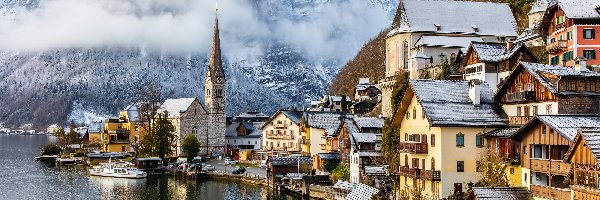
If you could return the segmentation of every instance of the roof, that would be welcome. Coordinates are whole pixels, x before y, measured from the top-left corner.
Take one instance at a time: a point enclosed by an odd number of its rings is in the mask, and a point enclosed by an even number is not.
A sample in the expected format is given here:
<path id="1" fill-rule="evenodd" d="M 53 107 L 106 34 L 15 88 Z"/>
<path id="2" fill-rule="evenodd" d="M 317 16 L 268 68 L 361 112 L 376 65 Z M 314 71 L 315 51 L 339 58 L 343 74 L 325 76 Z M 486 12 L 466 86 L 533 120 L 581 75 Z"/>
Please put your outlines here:
<path id="1" fill-rule="evenodd" d="M 471 45 L 476 53 L 478 57 L 481 62 L 498 62 L 506 60 L 512 58 L 520 49 L 525 46 L 519 44 L 515 44 L 512 49 L 509 50 L 506 43 L 495 43 L 477 42 L 473 42 Z"/>
<path id="2" fill-rule="evenodd" d="M 589 127 L 596 127 L 600 128 L 600 116 L 594 115 L 538 115 L 532 119 L 527 123 L 517 130 L 511 137 L 515 138 L 519 138 L 521 137 L 532 128 L 539 123 L 543 123 L 551 128 L 560 134 L 569 141 L 573 141 L 576 135 L 579 128 L 584 126 Z"/>
<path id="3" fill-rule="evenodd" d="M 265 126 L 267 125 L 280 114 L 282 114 L 287 118 L 289 119 L 294 123 L 298 125 L 299 125 L 302 117 L 302 111 L 294 110 L 279 110 L 274 114 L 265 122 L 263 124 L 261 128 L 261 130 Z"/>
<path id="4" fill-rule="evenodd" d="M 258 138 L 262 137 L 262 128 L 263 122 L 235 122 L 237 123 L 233 123 L 227 127 L 225 135 L 226 138 Z M 238 136 L 237 132 L 237 128 L 241 126 L 244 126 L 248 132 L 246 136 Z"/>
<path id="5" fill-rule="evenodd" d="M 364 166 L 364 172 L 365 174 L 374 175 L 380 175 L 385 174 L 385 170 L 383 166 Z"/>
<path id="6" fill-rule="evenodd" d="M 585 143 L 590 151 L 594 156 L 599 164 L 600 162 L 600 128 L 596 127 L 583 127 L 581 128 L 580 128 L 576 137 L 573 144 L 572 144 L 567 152 L 566 156 L 564 160 L 566 162 L 570 162 L 570 160 L 574 154 L 578 144 L 583 140 L 585 140 Z"/>
<path id="7" fill-rule="evenodd" d="M 319 158 L 325 160 L 339 160 L 340 158 L 339 154 L 337 153 L 318 153 Z"/>
<path id="8" fill-rule="evenodd" d="M 532 199 L 532 194 L 524 187 L 494 187 L 496 188 L 488 187 L 473 187 L 472 190 L 473 194 L 477 199 L 496 200 L 513 200 Z"/>
<path id="9" fill-rule="evenodd" d="M 167 99 L 162 105 L 160 110 L 161 112 L 165 110 L 169 113 L 169 118 L 178 118 L 180 117 L 180 113 L 183 112 L 187 111 L 187 110 L 195 100 L 198 100 L 195 98 L 181 98 L 179 99 Z"/>
<path id="10" fill-rule="evenodd" d="M 508 4 L 500 3 L 453 1 L 419 0 L 405 0 L 401 2 L 397 12 L 400 17 L 394 23 L 399 27 L 394 27 L 388 35 L 392 35 L 401 32 L 429 32 L 452 33 L 461 33 L 482 35 L 509 36 L 517 36 L 515 19 Z M 436 24 L 440 26 L 440 31 L 436 31 Z M 473 27 L 474 26 L 478 28 L 476 33 Z"/>
<path id="11" fill-rule="evenodd" d="M 360 156 L 358 157 L 376 157 L 383 156 L 383 153 L 379 152 L 367 151 L 359 151 L 356 153 Z"/>
<path id="12" fill-rule="evenodd" d="M 355 183 L 339 180 L 334 184 L 333 188 L 345 190 L 351 190 L 355 188 L 358 183 Z"/>
<path id="13" fill-rule="evenodd" d="M 536 1 L 532 6 L 528 14 L 530 14 L 538 12 L 545 12 L 549 5 L 549 4 L 548 0 L 536 0 Z"/>
<path id="14" fill-rule="evenodd" d="M 308 111 L 303 113 L 304 122 L 307 127 L 322 129 L 326 131 L 330 135 L 335 134 L 342 124 L 342 114 L 337 112 L 320 112 Z"/>
<path id="15" fill-rule="evenodd" d="M 309 157 L 270 157 L 269 160 L 271 166 L 297 166 L 299 162 L 302 165 L 312 164 L 312 159 Z M 299 161 L 297 160 L 300 159 Z"/>
<path id="16" fill-rule="evenodd" d="M 499 128 L 501 129 L 496 129 L 489 132 L 485 133 L 485 137 L 509 137 L 515 133 L 518 129 L 519 128 Z"/>
<path id="17" fill-rule="evenodd" d="M 383 128 L 384 123 L 384 119 L 383 118 L 373 117 L 354 117 L 353 120 L 360 129 L 367 128 Z"/>
<path id="18" fill-rule="evenodd" d="M 358 84 L 356 87 L 356 91 L 361 91 L 366 89 L 370 87 L 373 87 L 379 90 L 380 90 L 380 86 L 377 84 Z"/>
<path id="19" fill-rule="evenodd" d="M 469 81 L 465 80 L 456 81 L 442 80 L 426 80 L 418 79 L 410 81 L 409 90 L 416 96 L 432 126 L 476 126 L 503 127 L 507 125 L 507 120 L 501 117 L 496 110 L 496 105 L 492 100 L 493 92 L 486 82 L 480 83 L 480 106 L 475 106 L 469 96 Z M 404 117 L 409 105 L 403 105 L 404 109 L 398 109 L 398 112 L 404 112 L 400 115 L 396 114 L 395 118 Z M 406 90 L 402 102 L 408 101 L 412 99 L 412 95 L 408 95 Z"/>
<path id="20" fill-rule="evenodd" d="M 135 158 L 135 160 L 140 161 L 161 161 L 163 160 L 158 157 L 148 157 L 146 158 Z"/>
<path id="21" fill-rule="evenodd" d="M 600 18 L 600 13 L 595 9 L 600 7 L 600 1 L 594 0 L 558 0 L 558 5 L 564 12 L 567 17 L 571 19 L 580 18 Z"/>
<path id="22" fill-rule="evenodd" d="M 359 143 L 372 143 L 381 142 L 381 137 L 377 138 L 378 134 L 380 136 L 383 134 L 367 133 L 351 133 L 352 136 L 354 140 L 354 142 Z"/>
<path id="23" fill-rule="evenodd" d="M 101 122 L 93 122 L 89 125 L 88 130 L 88 132 L 93 133 L 97 133 L 101 132 L 103 126 L 103 122 L 99 121 Z"/>
<path id="24" fill-rule="evenodd" d="M 349 133 L 360 132 L 360 128 L 355 124 L 353 118 L 345 118 L 344 121 L 347 126 L 346 126 Z"/>
<path id="25" fill-rule="evenodd" d="M 444 36 L 428 35 L 426 36 L 421 36 L 415 44 L 415 47 L 425 46 L 428 47 L 436 47 L 459 48 L 467 48 L 471 42 L 475 41 L 478 42 L 484 42 L 480 37 L 466 36 L 461 37 L 459 36 Z"/>
<path id="26" fill-rule="evenodd" d="M 346 200 L 360 200 L 371 199 L 372 196 L 380 192 L 379 191 L 378 189 L 377 189 L 361 183 L 357 183 L 355 186 L 348 195 L 347 194 Z"/>
<path id="27" fill-rule="evenodd" d="M 141 121 L 140 111 L 139 107 L 140 103 L 136 103 L 131 105 L 130 105 L 126 107 L 125 111 L 127 112 L 127 115 L 130 121 L 134 122 L 138 122 Z"/>

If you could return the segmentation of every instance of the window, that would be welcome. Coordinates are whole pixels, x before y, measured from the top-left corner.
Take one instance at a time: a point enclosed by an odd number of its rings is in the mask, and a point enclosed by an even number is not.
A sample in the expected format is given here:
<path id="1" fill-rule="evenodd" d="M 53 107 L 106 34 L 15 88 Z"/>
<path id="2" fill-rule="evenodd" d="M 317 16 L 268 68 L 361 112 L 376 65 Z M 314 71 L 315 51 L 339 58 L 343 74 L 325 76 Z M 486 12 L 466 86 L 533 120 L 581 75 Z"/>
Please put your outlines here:
<path id="1" fill-rule="evenodd" d="M 198 133 L 198 129 L 195 127 L 192 128 L 192 133 L 193 135 L 197 135 Z"/>
<path id="2" fill-rule="evenodd" d="M 422 119 L 425 119 L 426 115 L 425 117 L 425 112 L 423 108 L 422 111 L 422 116 L 421 114 Z"/>
<path id="3" fill-rule="evenodd" d="M 569 31 L 567 34 L 567 40 L 572 40 L 572 31 Z"/>
<path id="4" fill-rule="evenodd" d="M 591 60 L 595 59 L 596 58 L 596 54 L 594 50 L 583 50 L 583 55 L 586 59 Z"/>
<path id="5" fill-rule="evenodd" d="M 409 141 L 409 137 L 407 133 L 405 133 L 405 141 Z"/>
<path id="6" fill-rule="evenodd" d="M 416 107 L 413 107 L 413 119 L 416 119 L 416 114 L 417 116 L 416 111 Z"/>
<path id="7" fill-rule="evenodd" d="M 532 106 L 533 110 L 532 108 L 533 116 L 536 116 L 538 113 L 538 106 Z"/>
<path id="8" fill-rule="evenodd" d="M 544 134 L 546 134 L 546 126 L 544 125 L 542 125 L 541 129 L 541 133 Z"/>
<path id="9" fill-rule="evenodd" d="M 511 167 L 510 170 L 509 174 L 510 173 L 512 175 L 513 175 L 515 171 L 514 168 Z"/>
<path id="10" fill-rule="evenodd" d="M 595 39 L 595 29 L 584 29 L 583 38 L 586 39 Z"/>
<path id="11" fill-rule="evenodd" d="M 590 80 L 592 81 L 587 81 L 586 84 L 586 91 L 591 92 L 595 92 L 596 88 L 596 85 L 595 80 Z"/>
<path id="12" fill-rule="evenodd" d="M 464 147 L 464 134 L 460 133 L 459 132 L 456 136 L 456 146 L 459 147 Z"/>
<path id="13" fill-rule="evenodd" d="M 431 136 L 431 145 L 432 147 L 435 146 L 435 136 L 433 133 Z"/>
<path id="14" fill-rule="evenodd" d="M 210 96 L 210 89 L 207 89 L 206 91 L 206 95 L 209 96 Z"/>
<path id="15" fill-rule="evenodd" d="M 553 105 L 550 104 L 546 105 L 546 114 L 552 114 L 552 106 Z"/>
<path id="16" fill-rule="evenodd" d="M 421 142 L 423 143 L 427 143 L 427 135 L 425 134 L 424 133 L 421 137 Z"/>
<path id="17" fill-rule="evenodd" d="M 483 147 L 484 145 L 483 146 L 483 141 L 484 139 L 483 134 L 477 134 L 476 137 L 476 146 L 479 147 Z"/>
<path id="18" fill-rule="evenodd" d="M 523 179 L 526 183 L 528 179 L 528 174 L 526 173 L 524 173 L 524 175 Z"/>
<path id="19" fill-rule="evenodd" d="M 524 106 L 524 116 L 530 116 L 530 106 Z"/>
<path id="20" fill-rule="evenodd" d="M 408 54 L 409 50 L 408 43 L 407 41 L 404 41 L 403 46 L 403 63 L 404 61 L 403 66 L 404 64 L 403 68 L 405 69 L 408 69 L 408 59 L 409 55 Z"/>
<path id="21" fill-rule="evenodd" d="M 464 172 L 464 161 L 457 161 L 457 172 Z"/>
<path id="22" fill-rule="evenodd" d="M 405 155 L 405 166 L 408 167 L 409 167 L 408 162 L 408 155 Z"/>
<path id="23" fill-rule="evenodd" d="M 435 158 L 432 157 L 431 162 L 431 170 L 434 171 L 435 171 Z"/>
<path id="24" fill-rule="evenodd" d="M 563 54 L 563 58 L 565 61 L 569 61 L 573 60 L 573 51 L 568 51 L 570 52 L 566 52 Z"/>
<path id="25" fill-rule="evenodd" d="M 517 116 L 522 116 L 522 111 L 520 106 L 518 106 L 517 109 Z"/>

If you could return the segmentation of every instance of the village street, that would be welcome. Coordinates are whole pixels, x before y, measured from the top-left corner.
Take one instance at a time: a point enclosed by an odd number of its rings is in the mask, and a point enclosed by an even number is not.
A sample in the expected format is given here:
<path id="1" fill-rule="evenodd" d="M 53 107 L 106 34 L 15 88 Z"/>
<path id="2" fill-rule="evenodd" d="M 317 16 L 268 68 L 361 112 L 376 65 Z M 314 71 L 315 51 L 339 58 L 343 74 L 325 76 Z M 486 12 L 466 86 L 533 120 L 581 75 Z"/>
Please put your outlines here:
<path id="1" fill-rule="evenodd" d="M 215 166 L 215 171 L 224 171 L 228 173 L 229 174 L 233 173 L 232 172 L 235 168 L 235 166 L 229 165 L 225 165 L 224 161 L 222 160 L 212 160 L 202 163 Z M 246 167 L 246 174 L 253 175 L 258 175 L 261 177 L 266 177 L 267 175 L 266 169 L 262 169 L 258 167 Z"/>

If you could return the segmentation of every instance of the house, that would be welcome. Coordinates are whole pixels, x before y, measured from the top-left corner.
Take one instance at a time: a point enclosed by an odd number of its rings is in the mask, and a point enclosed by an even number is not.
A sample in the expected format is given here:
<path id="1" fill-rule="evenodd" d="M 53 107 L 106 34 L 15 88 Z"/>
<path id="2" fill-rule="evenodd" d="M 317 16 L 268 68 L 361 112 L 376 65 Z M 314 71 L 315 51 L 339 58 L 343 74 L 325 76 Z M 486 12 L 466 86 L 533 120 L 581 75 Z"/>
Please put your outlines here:
<path id="1" fill-rule="evenodd" d="M 368 183 L 384 176 L 385 172 L 383 165 L 385 165 L 385 161 L 383 157 L 383 153 L 381 151 L 381 140 L 382 134 L 378 133 L 362 133 L 352 132 L 350 136 L 351 147 L 349 155 L 350 165 L 350 182 L 357 183 Z"/>
<path id="2" fill-rule="evenodd" d="M 409 71 L 411 79 L 419 77 L 418 71 L 425 67 L 438 65 L 447 60 L 451 61 L 458 56 L 459 51 L 465 52 L 472 41 L 485 42 L 505 42 L 510 39 L 515 39 L 517 35 L 514 25 L 516 23 L 508 4 L 481 2 L 459 1 L 437 1 L 431 0 L 419 1 L 408 0 L 400 2 L 390 31 L 385 39 L 386 57 L 386 69 L 385 78 L 379 82 L 382 92 L 382 112 L 385 117 L 393 116 L 391 101 L 392 91 L 398 75 L 405 71 Z"/>
<path id="3" fill-rule="evenodd" d="M 263 113 L 255 110 L 252 111 L 248 111 L 240 114 L 236 116 L 231 119 L 231 122 L 235 123 L 236 122 L 264 122 L 266 121 L 271 117 Z"/>
<path id="4" fill-rule="evenodd" d="M 347 116 L 344 120 L 340 129 L 338 136 L 338 149 L 341 158 L 341 162 L 345 164 L 350 165 L 350 153 L 352 148 L 351 133 L 382 133 L 382 129 L 384 124 L 383 118 L 365 117 Z"/>
<path id="5" fill-rule="evenodd" d="M 380 100 L 381 96 L 381 91 L 378 84 L 372 84 L 370 83 L 369 78 L 359 78 L 359 82 L 356 87 L 354 97 L 354 101 L 359 102 L 366 100 L 371 100 L 369 101 L 377 102 Z"/>
<path id="6" fill-rule="evenodd" d="M 568 151 L 564 161 L 570 163 L 572 168 L 570 187 L 572 191 L 572 195 L 573 199 L 600 199 L 600 193 L 599 179 L 600 169 L 600 150 L 600 130 L 597 126 L 592 128 L 586 127 L 581 127 L 578 131 Z"/>
<path id="7" fill-rule="evenodd" d="M 149 171 L 160 170 L 162 165 L 162 159 L 161 159 L 157 157 L 150 157 L 146 158 L 135 158 L 131 161 L 136 165 L 137 168 L 145 171 Z"/>
<path id="8" fill-rule="evenodd" d="M 290 173 L 299 173 L 310 174 L 312 167 L 312 159 L 309 157 L 304 157 L 293 156 L 289 157 L 269 157 L 267 161 L 267 180 L 272 183 L 280 182 L 283 177 Z"/>
<path id="9" fill-rule="evenodd" d="M 301 124 L 301 129 L 302 139 L 307 139 L 310 141 L 302 142 L 302 155 L 309 156 L 313 157 L 320 153 L 327 153 L 328 151 L 326 148 L 327 138 L 334 137 L 341 126 L 343 119 L 343 114 L 336 112 L 322 112 L 306 111 L 302 113 Z M 328 150 L 332 152 L 332 149 Z"/>
<path id="10" fill-rule="evenodd" d="M 515 132 L 511 137 L 514 140 L 518 143 L 519 150 L 518 152 L 521 159 L 521 170 L 522 184 L 517 186 L 528 187 L 534 196 L 543 198 L 566 199 L 571 199 L 571 191 L 566 183 L 570 178 L 571 165 L 565 161 L 565 156 L 573 142 L 579 128 L 583 126 L 593 126 L 600 127 L 600 116 L 592 115 L 538 115 L 533 118 Z"/>
<path id="11" fill-rule="evenodd" d="M 58 131 L 59 128 L 57 124 L 53 124 L 49 126 L 46 131 L 47 133 L 54 134 Z M 1 126 L 1 125 L 0 123 L 0 128 L 5 128 Z"/>
<path id="12" fill-rule="evenodd" d="M 353 103 L 350 109 L 351 109 L 352 114 L 359 116 L 363 116 L 367 115 L 374 110 L 377 105 L 377 102 L 370 101 L 368 100 L 364 100 L 366 101 L 362 101 Z"/>
<path id="13" fill-rule="evenodd" d="M 131 121 L 127 111 L 122 111 L 118 118 L 112 118 L 105 120 L 103 125 L 104 127 L 100 137 L 101 146 L 101 150 L 105 152 L 124 152 L 135 151 L 135 149 L 139 144 L 141 135 L 139 131 L 139 127 L 134 124 L 132 128 L 132 121 Z"/>
<path id="14" fill-rule="evenodd" d="M 551 3 L 544 13 L 540 26 L 540 32 L 544 33 L 548 36 L 546 50 L 549 54 L 549 63 L 554 65 L 573 66 L 576 64 L 575 58 L 582 57 L 587 59 L 587 64 L 595 66 L 600 65 L 600 57 L 595 56 L 600 49 L 600 37 L 595 33 L 600 32 L 600 12 L 597 7 L 600 7 L 600 1 L 576 0 L 556 0 Z"/>
<path id="15" fill-rule="evenodd" d="M 101 136 L 103 132 L 103 122 L 101 121 L 97 121 L 99 122 L 92 122 L 89 127 L 88 132 L 89 133 L 88 142 L 90 144 L 99 144 L 101 141 Z"/>
<path id="16" fill-rule="evenodd" d="M 512 186 L 521 186 L 522 181 L 521 170 L 521 160 L 519 152 L 520 147 L 518 143 L 510 137 L 518 130 L 518 128 L 514 128 L 503 128 L 497 129 L 484 133 L 486 147 L 490 150 L 498 155 L 503 160 L 506 167 L 505 172 L 508 178 L 508 184 Z"/>
<path id="17" fill-rule="evenodd" d="M 600 73 L 589 71 L 583 67 L 578 67 L 568 68 L 559 66 L 525 62 L 521 62 L 511 73 L 500 86 L 494 98 L 495 101 L 500 103 L 509 120 L 510 126 L 519 126 L 524 124 L 535 115 L 564 114 L 595 114 L 599 112 L 598 107 L 598 100 L 600 96 Z"/>
<path id="18" fill-rule="evenodd" d="M 535 0 L 530 10 L 527 14 L 528 20 L 528 27 L 524 30 L 522 32 L 519 36 L 514 42 L 517 44 L 523 44 L 529 47 L 543 47 L 545 50 L 545 42 L 541 36 L 544 34 L 540 34 L 540 25 L 542 22 L 543 17 L 550 3 L 549 0 Z"/>
<path id="19" fill-rule="evenodd" d="M 262 145 L 262 141 L 261 141 L 263 133 L 261 127 L 263 123 L 261 122 L 238 122 L 230 125 L 227 129 L 225 138 L 227 142 L 228 147 L 227 148 L 228 150 L 227 155 L 237 155 L 237 152 L 243 151 L 250 152 L 261 149 Z"/>
<path id="20" fill-rule="evenodd" d="M 168 113 L 168 120 L 174 125 L 175 129 L 173 134 L 177 136 L 177 140 L 175 145 L 176 151 L 176 155 L 178 156 L 182 155 L 182 147 L 183 141 L 188 134 L 191 134 L 195 136 L 199 142 L 203 140 L 203 145 L 207 142 L 218 140 L 216 138 L 208 137 L 208 115 L 206 110 L 197 98 L 181 98 L 177 99 L 166 99 L 159 110 L 159 114 L 166 110 Z M 206 151 L 206 145 L 200 148 Z M 223 146 L 219 147 L 223 149 Z"/>
<path id="21" fill-rule="evenodd" d="M 266 152 L 268 156 L 283 156 L 301 152 L 301 144 L 304 139 L 309 140 L 308 138 L 301 138 L 301 124 L 302 112 L 297 110 L 280 110 L 271 116 L 261 127 L 263 133 L 262 136 L 262 150 Z"/>
<path id="22" fill-rule="evenodd" d="M 484 150 L 484 143 L 483 134 L 496 129 L 507 127 L 507 120 L 500 115 L 492 98 L 493 92 L 488 84 L 479 80 L 463 81 L 425 80 L 411 80 L 401 99 L 392 120 L 392 128 L 398 128 L 401 134 L 400 151 L 400 185 L 406 185 L 410 188 L 420 188 L 427 197 L 437 199 L 446 198 L 454 194 L 463 193 L 467 188 L 467 183 L 471 182 L 476 183 L 479 179 L 477 169 L 477 159 Z"/>
<path id="23" fill-rule="evenodd" d="M 497 86 L 509 75 L 513 68 L 517 65 L 519 61 L 536 62 L 536 59 L 526 46 L 521 44 L 514 44 L 511 40 L 505 43 L 489 42 L 472 42 L 465 54 L 461 66 L 463 73 L 463 79 L 466 80 L 478 79 L 487 82 L 495 93 L 497 90 Z"/>
<path id="24" fill-rule="evenodd" d="M 467 195 L 466 200 L 515 200 L 534 199 L 530 192 L 526 188 L 522 187 L 472 187 Z"/>

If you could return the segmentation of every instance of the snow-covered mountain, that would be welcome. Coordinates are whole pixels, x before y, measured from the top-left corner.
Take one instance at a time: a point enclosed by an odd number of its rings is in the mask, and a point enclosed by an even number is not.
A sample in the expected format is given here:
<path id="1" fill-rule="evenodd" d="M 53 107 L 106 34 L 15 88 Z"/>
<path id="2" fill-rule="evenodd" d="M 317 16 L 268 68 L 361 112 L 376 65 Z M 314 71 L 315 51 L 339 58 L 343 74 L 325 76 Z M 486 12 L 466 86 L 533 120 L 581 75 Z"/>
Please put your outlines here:
<path id="1" fill-rule="evenodd" d="M 166 98 L 175 98 L 197 96 L 202 97 L 204 75 L 208 61 L 208 51 L 210 47 L 210 34 L 201 34 L 212 31 L 212 20 L 208 16 L 202 28 L 210 31 L 200 31 L 197 38 L 189 39 L 190 43 L 198 42 L 198 51 L 187 49 L 176 51 L 171 48 L 158 48 L 150 42 L 137 45 L 116 42 L 107 44 L 78 43 L 77 35 L 73 39 L 56 37 L 60 42 L 37 39 L 53 33 L 25 35 L 30 33 L 24 24 L 31 23 L 38 27 L 43 25 L 33 23 L 38 15 L 44 17 L 56 3 L 46 3 L 42 0 L 0 0 L 0 14 L 4 20 L 0 20 L 0 121 L 10 126 L 17 126 L 24 123 L 33 123 L 36 128 L 63 122 L 68 118 L 86 122 L 100 116 L 116 115 L 117 111 L 130 104 L 141 87 L 151 82 L 160 84 Z M 235 7 L 249 13 L 246 17 L 238 11 L 227 13 L 220 4 L 219 14 L 224 63 L 228 84 L 227 113 L 231 115 L 250 109 L 258 109 L 268 113 L 291 106 L 302 107 L 306 99 L 317 97 L 324 93 L 334 76 L 365 42 L 389 24 L 399 0 L 312 0 L 290 1 L 236 0 L 241 6 Z M 251 27 L 240 26 L 237 17 L 252 18 Z M 168 7 L 168 11 L 176 18 L 179 7 Z M 81 0 L 54 0 L 64 4 L 75 3 Z M 166 9 L 154 7 L 152 12 L 164 13 Z M 177 44 L 177 39 L 168 44 Z"/>

